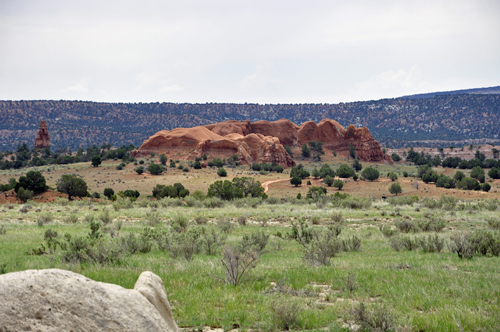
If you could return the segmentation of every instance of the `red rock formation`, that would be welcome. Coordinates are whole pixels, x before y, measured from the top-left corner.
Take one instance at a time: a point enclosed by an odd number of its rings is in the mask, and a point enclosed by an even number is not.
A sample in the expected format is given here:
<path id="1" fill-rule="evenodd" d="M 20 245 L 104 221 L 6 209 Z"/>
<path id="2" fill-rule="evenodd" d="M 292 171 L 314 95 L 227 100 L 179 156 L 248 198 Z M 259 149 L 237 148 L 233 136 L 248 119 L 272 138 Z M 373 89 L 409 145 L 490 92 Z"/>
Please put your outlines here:
<path id="1" fill-rule="evenodd" d="M 385 161 L 392 163 L 390 156 L 384 155 L 379 143 L 375 140 L 366 127 L 358 128 L 351 124 L 345 130 L 337 121 L 326 119 L 316 125 L 313 121 L 306 122 L 301 125 L 298 132 L 299 140 L 299 145 L 313 141 L 319 141 L 323 142 L 323 149 L 329 151 L 335 151 L 342 155 L 349 155 L 349 144 L 355 146 L 357 154 L 362 161 L 377 162 Z"/>
<path id="2" fill-rule="evenodd" d="M 46 121 L 41 121 L 40 124 L 38 133 L 35 140 L 35 147 L 39 150 L 44 148 L 50 146 L 49 135 L 47 126 Z"/>
<path id="3" fill-rule="evenodd" d="M 249 120 L 243 121 L 228 121 L 200 127 L 188 128 L 178 128 L 171 131 L 160 131 L 144 142 L 140 148 L 133 152 L 133 156 L 147 155 L 152 152 L 158 154 L 162 153 L 179 160 L 183 158 L 191 160 L 206 154 L 209 159 L 216 158 L 228 158 L 234 154 L 238 155 L 242 163 L 249 164 L 255 162 L 260 163 L 264 162 L 269 163 L 275 162 L 284 167 L 295 166 L 294 162 L 286 152 L 282 144 L 293 146 L 300 146 L 311 141 L 323 141 L 323 149 L 330 153 L 334 151 L 343 155 L 348 155 L 350 143 L 356 147 L 357 153 L 362 161 L 380 162 L 384 161 L 392 162 L 388 155 L 384 155 L 379 143 L 375 140 L 366 127 L 360 128 L 351 125 L 346 129 L 334 120 L 323 120 L 317 124 L 312 121 L 305 122 L 300 127 L 288 120 L 282 119 L 274 122 L 258 121 L 251 124 Z"/>
<path id="4" fill-rule="evenodd" d="M 206 127 L 195 127 L 193 128 L 178 128 L 171 131 L 161 131 L 157 133 L 144 142 L 139 149 L 132 152 L 133 157 L 149 155 L 151 153 L 164 154 L 171 158 L 193 160 L 206 154 L 208 159 L 219 158 L 228 158 L 236 153 L 243 164 L 259 163 L 265 162 L 270 163 L 275 162 L 284 167 L 290 167 L 296 164 L 288 154 L 280 143 L 278 138 L 251 133 L 247 135 L 243 135 L 238 133 L 230 133 L 224 136 L 219 135 L 211 131 Z M 242 128 L 234 125 L 233 130 L 238 131 Z M 220 128 L 215 126 L 212 128 Z"/>

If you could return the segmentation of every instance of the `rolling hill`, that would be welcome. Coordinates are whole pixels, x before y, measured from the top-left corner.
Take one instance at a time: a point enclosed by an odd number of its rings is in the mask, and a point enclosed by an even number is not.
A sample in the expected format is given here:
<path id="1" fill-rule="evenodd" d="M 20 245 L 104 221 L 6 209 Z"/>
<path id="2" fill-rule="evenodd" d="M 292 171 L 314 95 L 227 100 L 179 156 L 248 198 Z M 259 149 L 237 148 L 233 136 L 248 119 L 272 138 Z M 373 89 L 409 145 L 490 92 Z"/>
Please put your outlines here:
<path id="1" fill-rule="evenodd" d="M 47 120 L 51 143 L 53 148 L 67 147 L 74 148 L 110 143 L 115 146 L 126 144 L 140 145 L 144 140 L 160 130 L 169 130 L 180 127 L 191 127 L 229 120 L 274 120 L 285 118 L 299 124 L 309 120 L 318 122 L 323 119 L 334 119 L 346 128 L 350 124 L 368 127 L 373 136 L 385 146 L 399 147 L 405 144 L 419 144 L 414 141 L 434 141 L 444 145 L 452 141 L 479 140 L 500 141 L 500 87 L 443 92 L 372 101 L 367 101 L 332 104 L 248 104 L 212 103 L 199 104 L 181 103 L 105 103 L 85 101 L 46 101 L 42 100 L 18 101 L 0 101 L 0 150 L 13 150 L 20 142 L 33 146 L 40 120 Z"/>

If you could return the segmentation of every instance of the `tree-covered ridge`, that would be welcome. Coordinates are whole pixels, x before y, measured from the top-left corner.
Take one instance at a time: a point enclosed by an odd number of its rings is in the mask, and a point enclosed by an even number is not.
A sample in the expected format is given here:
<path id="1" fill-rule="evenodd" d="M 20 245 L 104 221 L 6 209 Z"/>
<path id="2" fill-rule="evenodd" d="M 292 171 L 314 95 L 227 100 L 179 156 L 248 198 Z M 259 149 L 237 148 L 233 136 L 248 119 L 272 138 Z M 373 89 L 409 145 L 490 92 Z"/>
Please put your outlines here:
<path id="1" fill-rule="evenodd" d="M 351 124 L 368 127 L 375 139 L 395 147 L 405 141 L 434 139 L 445 140 L 456 140 L 485 138 L 492 139 L 499 138 L 499 130 L 496 124 L 500 123 L 500 95 L 492 94 L 457 94 L 453 95 L 440 95 L 430 98 L 400 98 L 371 101 L 333 104 L 237 104 L 213 103 L 198 104 L 180 103 L 104 103 L 81 101 L 0 101 L 0 149 L 4 151 L 8 149 L 12 150 L 21 143 L 33 144 L 40 121 L 47 120 L 51 144 L 54 148 L 63 147 L 76 148 L 95 144 L 99 146 L 106 143 L 116 146 L 127 144 L 139 145 L 150 136 L 161 130 L 169 130 L 179 127 L 190 127 L 229 120 L 264 120 L 273 121 L 284 117 L 297 124 L 312 120 L 318 122 L 323 119 L 334 119 L 344 126 Z"/>

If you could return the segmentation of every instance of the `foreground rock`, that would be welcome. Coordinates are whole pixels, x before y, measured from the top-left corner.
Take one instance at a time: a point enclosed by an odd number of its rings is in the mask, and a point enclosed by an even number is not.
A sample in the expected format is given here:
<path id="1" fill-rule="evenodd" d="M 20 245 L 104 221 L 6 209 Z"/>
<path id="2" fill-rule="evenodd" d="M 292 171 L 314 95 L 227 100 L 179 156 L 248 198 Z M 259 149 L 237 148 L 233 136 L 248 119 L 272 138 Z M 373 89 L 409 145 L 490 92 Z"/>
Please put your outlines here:
<path id="1" fill-rule="evenodd" d="M 48 130 L 47 126 L 46 121 L 41 121 L 40 123 L 39 130 L 36 137 L 35 142 L 35 147 L 39 150 L 44 148 L 50 146 L 50 143 Z"/>
<path id="2" fill-rule="evenodd" d="M 375 162 L 392 162 L 389 156 L 384 154 L 379 143 L 375 140 L 366 127 L 360 128 L 351 125 L 346 129 L 334 120 L 325 119 L 317 124 L 312 121 L 305 122 L 300 127 L 288 120 L 282 119 L 273 122 L 265 121 L 257 121 L 252 123 L 248 120 L 244 121 L 228 121 L 209 125 L 190 128 L 178 128 L 171 131 L 160 131 L 144 142 L 139 149 L 133 152 L 133 156 L 146 156 L 151 153 L 164 154 L 171 158 L 193 160 L 206 154 L 208 159 L 219 158 L 227 158 L 236 153 L 243 164 L 260 163 L 264 162 L 269 163 L 275 162 L 284 167 L 295 166 L 294 162 L 285 151 L 284 146 L 299 147 L 312 141 L 323 141 L 323 149 L 330 154 L 334 151 L 338 154 L 347 156 L 349 152 L 349 145 L 353 145 L 362 161 Z"/>
<path id="3" fill-rule="evenodd" d="M 0 331 L 154 331 L 180 331 L 174 319 L 161 278 L 151 272 L 143 272 L 136 283 L 134 290 L 129 290 L 117 285 L 97 282 L 70 271 L 54 269 L 47 270 L 30 270 L 5 274 L 0 276 Z"/>

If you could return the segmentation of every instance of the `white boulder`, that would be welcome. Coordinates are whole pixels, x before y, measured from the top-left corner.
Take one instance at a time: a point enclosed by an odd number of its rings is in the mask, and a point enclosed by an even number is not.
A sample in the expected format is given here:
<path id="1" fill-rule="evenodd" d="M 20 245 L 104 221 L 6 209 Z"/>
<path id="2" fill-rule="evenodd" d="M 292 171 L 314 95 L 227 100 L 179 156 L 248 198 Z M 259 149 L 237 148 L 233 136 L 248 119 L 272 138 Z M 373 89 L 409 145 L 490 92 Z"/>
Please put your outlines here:
<path id="1" fill-rule="evenodd" d="M 0 275 L 0 332 L 15 331 L 38 331 L 42 332 L 63 331 L 166 331 L 178 332 L 179 329 L 173 317 L 171 308 L 161 278 L 151 272 L 143 272 L 136 283 L 134 290 L 129 290 L 117 285 L 94 281 L 74 272 L 56 269 L 30 270 Z"/>

